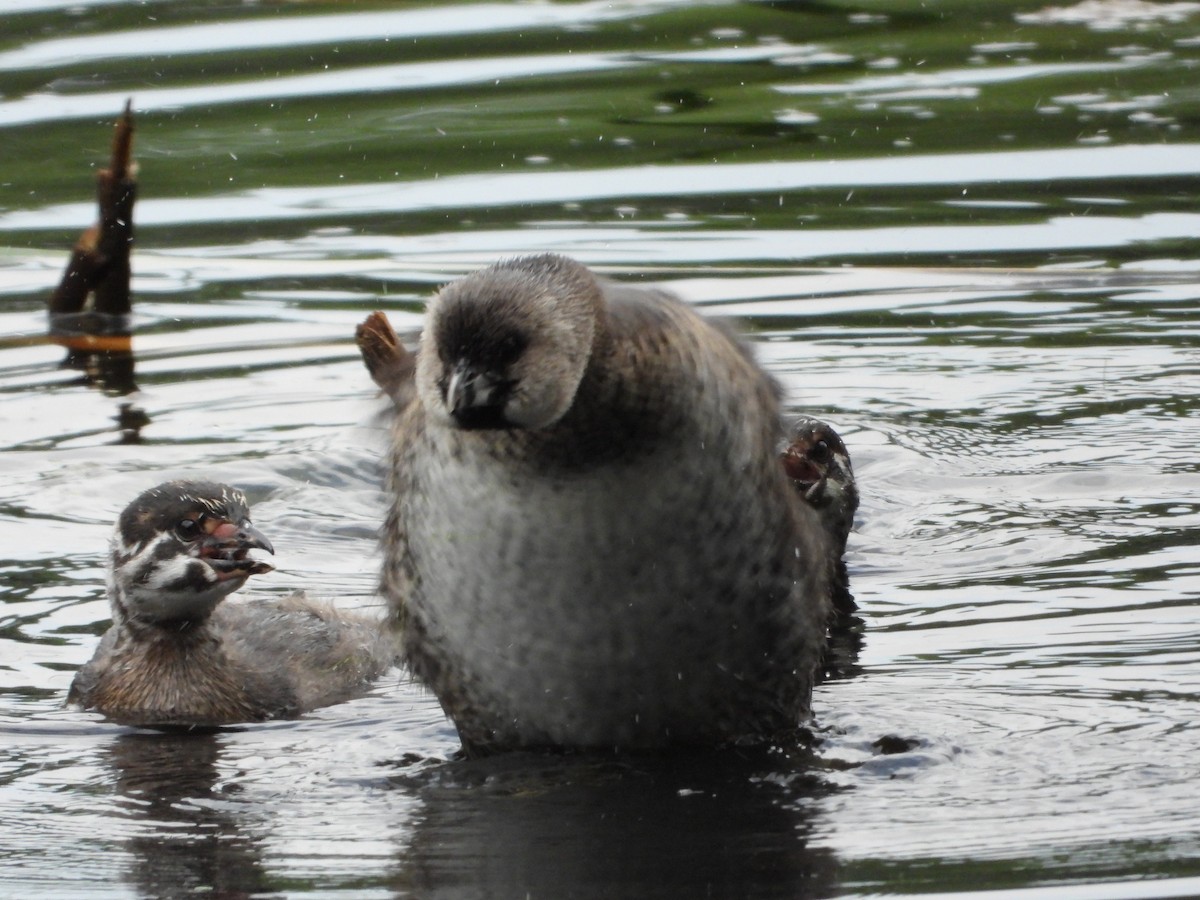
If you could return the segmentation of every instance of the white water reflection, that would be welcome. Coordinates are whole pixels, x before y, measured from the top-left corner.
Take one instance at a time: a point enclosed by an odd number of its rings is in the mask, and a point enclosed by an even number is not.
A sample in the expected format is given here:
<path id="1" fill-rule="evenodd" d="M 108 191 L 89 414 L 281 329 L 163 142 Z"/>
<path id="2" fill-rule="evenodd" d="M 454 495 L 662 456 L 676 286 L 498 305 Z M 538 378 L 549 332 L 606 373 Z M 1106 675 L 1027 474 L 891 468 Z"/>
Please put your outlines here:
<path id="1" fill-rule="evenodd" d="M 421 90 L 471 84 L 482 85 L 504 80 L 559 76 L 589 71 L 596 72 L 632 66 L 634 62 L 622 54 L 579 53 L 521 57 L 513 56 L 474 60 L 468 65 L 458 61 L 441 61 L 352 68 L 298 75 L 282 75 L 214 85 L 204 84 L 185 87 L 145 87 L 135 90 L 82 93 L 34 93 L 20 99 L 0 103 L 0 127 L 82 118 L 93 119 L 97 110 L 120 109 L 132 93 L 138 115 L 258 101 L 282 102 L 295 99 Z"/>
<path id="2" fill-rule="evenodd" d="M 965 195 L 972 185 L 1063 183 L 1111 179 L 1130 180 L 1200 175 L 1200 144 L 1178 143 L 907 156 L 894 158 L 627 167 L 589 170 L 585 180 L 575 171 L 454 175 L 421 180 L 374 184 L 318 185 L 301 188 L 266 188 L 201 198 L 148 198 L 138 203 L 138 216 L 141 227 L 191 223 L 266 221 L 323 217 L 353 218 L 388 213 L 472 208 L 486 195 L 489 207 L 544 205 L 607 200 L 766 193 L 844 188 L 852 194 L 870 187 L 901 186 L 911 189 L 953 185 Z M 1195 235 L 1195 214 L 1156 213 L 1137 219 L 1072 216 L 1040 227 L 1078 236 L 1079 246 L 1114 246 L 1098 236 L 1117 228 L 1118 244 L 1131 240 Z M 90 204 L 78 203 L 0 213 L 0 231 L 77 227 L 94 215 Z M 925 226 L 942 252 L 990 246 L 1006 234 L 1021 235 L 1028 226 L 980 226 L 985 242 L 954 237 L 970 228 Z M 863 252 L 889 233 L 903 239 L 922 229 L 907 228 L 843 234 L 838 252 Z M 997 246 L 1006 249 L 1073 246 L 1044 233 Z M 784 233 L 802 259 L 811 231 Z M 755 232 L 725 240 L 756 240 Z"/>
<path id="3" fill-rule="evenodd" d="M 960 69 L 944 69 L 934 72 L 913 71 L 886 75 L 871 75 L 836 83 L 817 83 L 807 81 L 801 84 L 777 86 L 775 90 L 788 95 L 861 95 L 868 99 L 881 100 L 957 97 L 968 99 L 976 97 L 980 86 L 1081 74 L 1095 74 L 1133 68 L 1140 64 L 1132 59 L 1115 62 L 1020 64 Z"/>
<path id="4" fill-rule="evenodd" d="M 1200 2 L 1146 2 L 1142 0 L 1084 0 L 1074 4 L 1063 6 L 1048 6 L 1040 10 L 1023 12 L 1016 14 L 1017 22 L 1030 25 L 1063 24 L 1082 25 L 1099 32 L 1144 31 L 1157 27 L 1163 23 L 1182 23 L 1200 13 Z"/>
<path id="5" fill-rule="evenodd" d="M 17 49 L 0 53 L 0 71 L 77 66 L 110 59 L 182 56 L 199 53 L 246 51 L 366 42 L 411 40 L 420 37 L 487 34 L 528 29 L 561 29 L 653 14 L 672 7 L 692 5 L 688 0 L 627 0 L 623 2 L 470 4 L 468 14 L 462 6 L 328 15 L 294 15 L 281 6 L 273 16 L 168 27 L 149 24 L 144 28 L 30 42 Z"/>
<path id="6" fill-rule="evenodd" d="M 850 62 L 815 45 L 796 45 L 778 40 L 743 48 L 720 48 L 654 53 L 632 53 L 627 51 L 485 56 L 474 56 L 469 60 L 437 60 L 342 68 L 321 64 L 311 73 L 263 75 L 252 79 L 163 87 L 143 83 L 123 91 L 38 91 L 16 99 L 0 101 L 0 126 L 18 126 L 44 122 L 94 118 L 97 110 L 119 110 L 132 95 L 137 113 L 142 115 L 262 101 L 281 102 L 308 98 L 410 92 L 469 85 L 495 87 L 498 82 L 635 68 L 646 69 L 666 64 L 773 62 L 782 66 L 829 66 Z M 424 115 L 433 118 L 445 113 L 433 109 Z M 199 48 L 206 53 L 226 48 Z"/>

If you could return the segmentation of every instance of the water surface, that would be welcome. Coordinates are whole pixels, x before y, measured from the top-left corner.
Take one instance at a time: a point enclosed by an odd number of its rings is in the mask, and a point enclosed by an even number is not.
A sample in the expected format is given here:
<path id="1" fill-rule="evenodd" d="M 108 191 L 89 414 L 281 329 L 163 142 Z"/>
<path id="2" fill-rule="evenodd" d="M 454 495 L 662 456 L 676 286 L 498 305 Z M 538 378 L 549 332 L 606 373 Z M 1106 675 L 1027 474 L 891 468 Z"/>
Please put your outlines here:
<path id="1" fill-rule="evenodd" d="M 0 602 L 0 886 L 12 896 L 795 896 L 940 895 L 1059 897 L 1187 896 L 1200 893 L 1197 600 L 1200 590 L 1198 215 L 1200 12 L 1192 3 L 738 3 L 260 3 L 9 0 L 0 50 Z M 186 738 L 137 733 L 61 707 L 68 684 L 108 623 L 101 568 L 112 518 L 140 490 L 164 478 L 203 473 L 244 486 L 279 556 L 259 591 L 282 594 L 299 586 L 348 608 L 375 608 L 382 409 L 353 347 L 353 326 L 376 307 L 413 333 L 426 297 L 446 280 L 508 254 L 564 251 L 615 277 L 669 286 L 711 315 L 736 318 L 785 389 L 789 409 L 827 416 L 848 441 L 864 496 L 849 563 L 867 629 L 858 675 L 824 685 L 815 697 L 818 758 L 452 762 L 457 740 L 433 700 L 395 671 L 364 698 L 292 721 Z M 93 220 L 93 177 L 127 96 L 137 112 L 136 394 L 105 393 L 59 365 L 62 349 L 46 343 L 44 305 L 78 233 Z"/>

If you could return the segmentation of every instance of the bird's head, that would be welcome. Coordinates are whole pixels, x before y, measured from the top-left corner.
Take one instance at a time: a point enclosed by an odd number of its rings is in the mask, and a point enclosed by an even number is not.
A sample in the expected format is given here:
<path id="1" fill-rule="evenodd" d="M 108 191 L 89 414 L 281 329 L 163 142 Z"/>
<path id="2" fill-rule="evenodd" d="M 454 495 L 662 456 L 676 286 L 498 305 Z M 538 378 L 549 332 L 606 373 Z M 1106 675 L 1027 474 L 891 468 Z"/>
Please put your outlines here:
<path id="1" fill-rule="evenodd" d="M 431 419 L 461 429 L 545 428 L 555 423 L 571 406 L 591 355 L 601 301 L 600 287 L 587 269 L 562 256 L 542 255 L 505 261 L 448 285 L 431 301 L 417 364 L 417 390 Z"/>
<path id="2" fill-rule="evenodd" d="M 149 624 L 195 623 L 205 620 L 223 598 L 242 587 L 250 576 L 271 571 L 273 566 L 248 555 L 254 549 L 275 553 L 271 542 L 251 524 L 245 495 L 234 488 L 217 483 L 194 481 L 173 481 L 146 490 L 120 514 L 112 540 L 109 579 L 114 618 Z"/>
<path id="3" fill-rule="evenodd" d="M 848 452 L 841 438 L 831 426 L 817 419 L 802 416 L 792 424 L 787 441 L 781 449 L 781 459 L 788 478 L 799 497 L 818 511 L 830 532 L 844 544 L 853 523 L 853 518 L 859 504 L 859 495 Z"/>

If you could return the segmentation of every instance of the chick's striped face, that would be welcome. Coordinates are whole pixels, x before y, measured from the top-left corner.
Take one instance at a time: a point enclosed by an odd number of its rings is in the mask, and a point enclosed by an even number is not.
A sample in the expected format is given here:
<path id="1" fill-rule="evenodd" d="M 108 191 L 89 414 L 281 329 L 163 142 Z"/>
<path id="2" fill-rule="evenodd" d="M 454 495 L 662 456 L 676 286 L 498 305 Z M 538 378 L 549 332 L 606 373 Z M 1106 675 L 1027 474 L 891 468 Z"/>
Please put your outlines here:
<path id="1" fill-rule="evenodd" d="M 201 482 L 171 482 L 145 492 L 126 508 L 117 523 L 111 546 L 110 591 L 116 616 L 151 623 L 198 621 L 206 618 L 221 599 L 242 586 L 250 575 L 270 571 L 272 567 L 247 555 L 254 547 L 274 553 L 270 542 L 251 524 L 244 494 L 228 486 Z"/>

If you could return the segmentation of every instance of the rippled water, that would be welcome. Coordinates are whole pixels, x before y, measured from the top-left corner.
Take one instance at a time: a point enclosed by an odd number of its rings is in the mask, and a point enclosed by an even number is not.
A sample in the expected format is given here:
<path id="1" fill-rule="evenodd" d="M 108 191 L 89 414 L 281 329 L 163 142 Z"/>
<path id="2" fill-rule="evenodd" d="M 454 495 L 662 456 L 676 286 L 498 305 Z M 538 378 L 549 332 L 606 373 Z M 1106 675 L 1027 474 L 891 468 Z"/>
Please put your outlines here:
<path id="1" fill-rule="evenodd" d="M 1180 2 L 857 4 L 638 2 L 428 4 L 7 0 L 0 54 L 0 710 L 0 894 L 34 896 L 814 896 L 1014 891 L 1045 898 L 1200 895 L 1198 446 L 1200 163 L 1200 5 Z M 101 570 L 110 521 L 136 492 L 163 478 L 201 471 L 244 486 L 280 554 L 261 592 L 305 589 L 349 607 L 374 607 L 381 409 L 352 343 L 354 324 L 382 305 L 400 329 L 416 330 L 424 297 L 446 280 L 507 253 L 563 251 L 615 276 L 668 285 L 713 315 L 737 317 L 786 389 L 790 408 L 826 415 L 846 436 L 864 494 L 849 566 L 868 627 L 857 675 L 818 690 L 819 760 L 449 761 L 457 742 L 434 702 L 396 671 L 365 698 L 303 718 L 195 738 L 140 734 L 61 707 L 69 681 L 107 623 Z M 77 235 L 94 217 L 92 178 L 126 97 L 134 97 L 140 178 L 135 259 L 137 394 L 114 397 L 58 366 L 63 350 L 44 342 L 44 305 Z"/>

